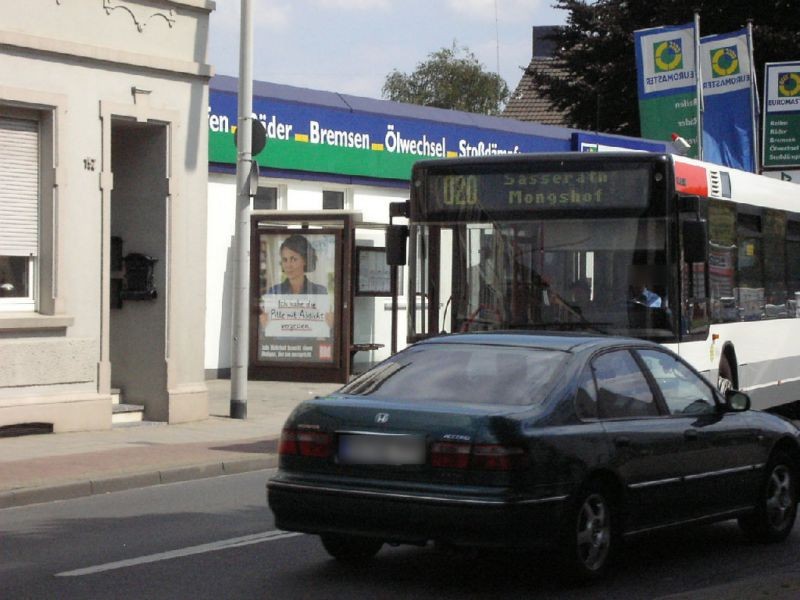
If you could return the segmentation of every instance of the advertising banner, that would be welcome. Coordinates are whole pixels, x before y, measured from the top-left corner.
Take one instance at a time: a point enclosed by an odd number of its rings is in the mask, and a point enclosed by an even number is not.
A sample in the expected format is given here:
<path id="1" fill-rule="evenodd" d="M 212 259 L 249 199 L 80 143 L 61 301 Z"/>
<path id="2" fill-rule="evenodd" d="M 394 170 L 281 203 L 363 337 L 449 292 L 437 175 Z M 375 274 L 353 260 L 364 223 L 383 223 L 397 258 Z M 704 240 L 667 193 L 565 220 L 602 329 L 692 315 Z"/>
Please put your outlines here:
<path id="1" fill-rule="evenodd" d="M 800 62 L 769 63 L 765 65 L 764 113 L 763 131 L 763 167 L 777 169 L 800 166 Z"/>
<path id="2" fill-rule="evenodd" d="M 255 158 L 261 167 L 409 181 L 413 162 L 427 158 L 448 158 L 466 156 L 485 156 L 531 152 L 570 151 L 570 142 L 567 138 L 547 137 L 430 120 L 394 116 L 255 96 L 253 100 L 254 117 L 261 121 L 267 132 L 267 147 Z M 237 97 L 235 93 L 211 89 L 209 97 L 209 162 L 235 165 L 236 149 L 233 139 L 237 118 Z M 455 113 L 468 122 L 470 115 Z"/>
<path id="3" fill-rule="evenodd" d="M 703 100 L 703 160 L 751 172 L 757 171 L 755 143 L 757 132 L 756 104 L 754 90 L 754 75 L 751 57 L 751 46 L 747 29 L 738 32 L 702 37 L 700 48 L 700 66 Z"/>
<path id="4" fill-rule="evenodd" d="M 674 133 L 687 140 L 691 146 L 687 155 L 698 158 L 699 125 L 697 89 L 696 49 L 696 28 L 694 22 L 685 25 L 653 28 L 635 31 L 635 41 L 641 133 L 643 138 L 669 141 Z"/>
<path id="5" fill-rule="evenodd" d="M 309 231 L 297 232 L 282 230 L 259 233 L 259 312 L 257 362 L 285 362 L 331 364 L 335 359 L 335 293 L 336 235 Z"/>

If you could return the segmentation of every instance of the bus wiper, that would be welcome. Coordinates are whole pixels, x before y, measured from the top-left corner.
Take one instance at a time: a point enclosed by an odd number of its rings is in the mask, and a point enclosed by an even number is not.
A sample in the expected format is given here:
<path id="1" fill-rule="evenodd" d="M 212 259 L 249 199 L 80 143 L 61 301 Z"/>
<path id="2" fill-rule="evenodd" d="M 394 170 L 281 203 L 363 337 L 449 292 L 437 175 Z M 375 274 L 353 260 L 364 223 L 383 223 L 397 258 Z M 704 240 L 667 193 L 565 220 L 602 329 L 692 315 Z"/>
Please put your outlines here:
<path id="1" fill-rule="evenodd" d="M 607 333 L 597 328 L 595 323 L 588 321 L 581 311 L 581 310 L 570 304 L 559 294 L 551 290 L 549 291 L 551 304 L 556 306 L 563 310 L 577 321 L 556 322 L 565 326 L 563 330 L 575 331 L 573 330 L 589 330 L 601 333 Z"/>

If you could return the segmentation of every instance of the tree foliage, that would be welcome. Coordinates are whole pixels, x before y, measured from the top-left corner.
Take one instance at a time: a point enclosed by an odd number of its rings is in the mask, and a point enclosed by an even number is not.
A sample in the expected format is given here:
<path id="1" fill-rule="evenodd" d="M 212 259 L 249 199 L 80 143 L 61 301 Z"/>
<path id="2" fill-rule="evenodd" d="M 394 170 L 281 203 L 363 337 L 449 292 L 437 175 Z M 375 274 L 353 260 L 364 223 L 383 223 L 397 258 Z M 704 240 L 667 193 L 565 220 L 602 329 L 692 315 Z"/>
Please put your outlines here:
<path id="1" fill-rule="evenodd" d="M 689 23 L 693 20 L 695 8 L 699 11 L 701 36 L 731 32 L 746 27 L 748 18 L 753 20 L 754 50 L 759 93 L 763 88 L 763 67 L 765 63 L 800 59 L 800 0 L 661 0 L 657 2 L 645 0 L 557 0 L 553 7 L 568 11 L 567 24 L 553 36 L 557 49 L 554 57 L 563 65 L 566 75 L 558 76 L 535 70 L 531 73 L 537 89 L 553 106 L 566 111 L 570 121 L 576 127 L 614 133 L 639 136 L 639 127 L 634 40 L 634 31 L 646 28 Z"/>
<path id="2" fill-rule="evenodd" d="M 419 63 L 410 75 L 395 70 L 386 77 L 382 90 L 383 97 L 388 100 L 469 112 L 487 114 L 498 114 L 509 94 L 508 86 L 499 75 L 486 71 L 475 55 L 467 48 L 457 48 L 455 42 L 451 48 L 443 48 L 429 54 L 427 60 Z"/>

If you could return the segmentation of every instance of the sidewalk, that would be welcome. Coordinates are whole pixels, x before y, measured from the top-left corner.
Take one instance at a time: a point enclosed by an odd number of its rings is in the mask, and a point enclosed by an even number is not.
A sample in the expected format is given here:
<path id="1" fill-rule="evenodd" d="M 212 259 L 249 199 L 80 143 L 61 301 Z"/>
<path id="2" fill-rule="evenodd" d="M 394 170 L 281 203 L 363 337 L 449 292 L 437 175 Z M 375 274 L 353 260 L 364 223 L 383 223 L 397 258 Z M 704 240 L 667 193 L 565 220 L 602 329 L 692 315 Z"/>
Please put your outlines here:
<path id="1" fill-rule="evenodd" d="M 340 384 L 322 384 L 255 381 L 248 384 L 248 419 L 238 420 L 229 418 L 230 380 L 212 380 L 207 382 L 209 393 L 209 419 L 193 423 L 174 425 L 152 423 L 118 426 L 106 431 L 36 435 L 0 439 L 0 508 L 71 498 L 159 484 L 274 467 L 277 463 L 277 440 L 286 417 L 298 402 L 336 390 Z"/>

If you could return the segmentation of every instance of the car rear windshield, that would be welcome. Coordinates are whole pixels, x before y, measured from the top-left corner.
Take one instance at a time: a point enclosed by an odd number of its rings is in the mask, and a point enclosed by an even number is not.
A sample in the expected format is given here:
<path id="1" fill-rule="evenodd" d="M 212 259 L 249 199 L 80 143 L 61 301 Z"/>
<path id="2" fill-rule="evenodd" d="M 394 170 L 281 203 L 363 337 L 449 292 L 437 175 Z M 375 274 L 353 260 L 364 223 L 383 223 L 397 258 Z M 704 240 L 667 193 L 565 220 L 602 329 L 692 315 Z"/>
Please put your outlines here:
<path id="1" fill-rule="evenodd" d="M 428 343 L 412 347 L 398 354 L 365 373 L 341 389 L 340 394 L 365 396 L 411 403 L 438 402 L 497 405 L 528 405 L 540 402 L 567 356 L 566 352 L 534 348 L 486 345 Z"/>

